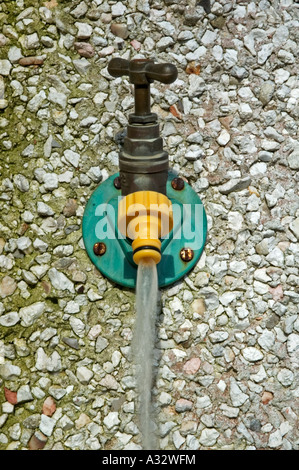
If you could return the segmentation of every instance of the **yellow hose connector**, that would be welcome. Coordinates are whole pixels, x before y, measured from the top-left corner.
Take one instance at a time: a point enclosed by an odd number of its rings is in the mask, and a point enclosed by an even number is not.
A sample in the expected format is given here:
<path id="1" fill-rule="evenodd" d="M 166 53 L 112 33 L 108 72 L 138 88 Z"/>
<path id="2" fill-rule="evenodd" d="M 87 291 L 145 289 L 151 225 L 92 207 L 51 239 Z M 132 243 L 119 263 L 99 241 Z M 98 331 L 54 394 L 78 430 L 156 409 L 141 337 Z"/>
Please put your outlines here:
<path id="1" fill-rule="evenodd" d="M 132 240 L 133 257 L 134 263 L 139 264 L 140 259 L 149 258 L 153 259 L 157 265 L 161 259 L 161 243 L 160 238 L 164 237 L 173 229 L 173 216 L 171 202 L 166 196 L 160 193 L 152 191 L 138 191 L 125 196 L 120 202 L 118 208 L 118 230 L 125 236 Z"/>

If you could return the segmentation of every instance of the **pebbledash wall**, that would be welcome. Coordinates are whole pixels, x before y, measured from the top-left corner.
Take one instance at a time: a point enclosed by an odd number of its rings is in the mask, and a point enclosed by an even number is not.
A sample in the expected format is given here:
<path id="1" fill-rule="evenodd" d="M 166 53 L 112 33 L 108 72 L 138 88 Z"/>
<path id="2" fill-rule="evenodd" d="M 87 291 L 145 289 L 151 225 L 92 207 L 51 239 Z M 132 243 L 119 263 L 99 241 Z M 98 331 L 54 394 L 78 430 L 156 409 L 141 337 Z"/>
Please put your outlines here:
<path id="1" fill-rule="evenodd" d="M 136 58 L 151 57 L 157 61 L 174 63 L 179 71 L 178 81 L 167 87 L 156 82 L 152 87 L 153 108 L 161 119 L 161 131 L 174 169 L 191 184 L 203 200 L 208 215 L 209 229 L 205 251 L 195 269 L 182 281 L 162 292 L 155 357 L 156 379 L 154 389 L 161 449 L 250 449 L 285 450 L 298 449 L 298 362 L 299 334 L 298 307 L 298 252 L 299 224 L 298 185 L 299 149 L 298 141 L 299 95 L 298 60 L 299 4 L 292 0 L 213 1 L 210 15 L 193 0 L 139 0 L 121 1 L 103 0 L 50 1 L 17 0 L 0 3 L 0 146 L 1 150 L 0 301 L 0 449 L 141 449 L 135 411 L 134 371 L 129 357 L 134 321 L 134 292 L 111 284 L 96 271 L 86 255 L 82 241 L 81 224 L 85 204 L 97 185 L 118 170 L 118 150 L 133 102 L 130 84 L 125 78 L 111 80 L 106 67 L 112 57 Z"/>

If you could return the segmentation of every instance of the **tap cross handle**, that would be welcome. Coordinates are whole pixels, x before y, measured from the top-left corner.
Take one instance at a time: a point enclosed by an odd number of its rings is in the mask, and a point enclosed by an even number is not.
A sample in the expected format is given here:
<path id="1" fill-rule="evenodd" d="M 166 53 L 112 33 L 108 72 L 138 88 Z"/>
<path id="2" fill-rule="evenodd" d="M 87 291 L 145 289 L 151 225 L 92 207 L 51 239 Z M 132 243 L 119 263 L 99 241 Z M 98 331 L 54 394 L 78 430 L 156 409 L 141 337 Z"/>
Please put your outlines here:
<path id="1" fill-rule="evenodd" d="M 150 84 L 155 80 L 159 81 L 166 84 L 170 84 L 176 80 L 178 73 L 177 68 L 172 64 L 167 63 L 161 64 L 155 64 L 152 59 L 137 59 L 129 61 L 121 58 L 113 58 L 108 65 L 108 71 L 112 77 L 130 76 L 129 77 L 130 82 L 134 84 L 135 113 L 130 115 L 129 119 L 130 123 L 142 123 L 146 124 L 157 120 L 157 116 L 155 113 L 151 113 Z"/>
<path id="2" fill-rule="evenodd" d="M 156 65 L 152 59 L 137 59 L 129 61 L 121 58 L 114 58 L 109 62 L 108 71 L 112 76 L 117 77 L 125 75 L 129 76 L 130 81 L 135 85 L 144 85 L 149 84 L 155 80 L 159 81 L 165 84 L 169 84 L 175 81 L 178 75 L 177 69 L 175 65 L 169 63 L 157 64 Z"/>

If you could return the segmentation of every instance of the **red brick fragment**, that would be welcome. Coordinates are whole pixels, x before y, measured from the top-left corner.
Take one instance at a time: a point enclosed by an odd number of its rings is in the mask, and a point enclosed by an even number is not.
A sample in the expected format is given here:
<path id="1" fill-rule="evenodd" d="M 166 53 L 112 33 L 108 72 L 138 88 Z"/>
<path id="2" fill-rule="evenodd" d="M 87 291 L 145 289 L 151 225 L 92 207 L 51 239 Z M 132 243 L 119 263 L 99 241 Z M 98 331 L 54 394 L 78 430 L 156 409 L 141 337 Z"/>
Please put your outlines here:
<path id="1" fill-rule="evenodd" d="M 53 398 L 51 397 L 47 397 L 43 404 L 42 413 L 50 417 L 55 413 L 56 409 L 56 404 Z"/>
<path id="2" fill-rule="evenodd" d="M 4 392 L 6 401 L 7 401 L 12 404 L 15 405 L 17 404 L 17 392 L 14 392 L 5 387 L 4 388 Z"/>

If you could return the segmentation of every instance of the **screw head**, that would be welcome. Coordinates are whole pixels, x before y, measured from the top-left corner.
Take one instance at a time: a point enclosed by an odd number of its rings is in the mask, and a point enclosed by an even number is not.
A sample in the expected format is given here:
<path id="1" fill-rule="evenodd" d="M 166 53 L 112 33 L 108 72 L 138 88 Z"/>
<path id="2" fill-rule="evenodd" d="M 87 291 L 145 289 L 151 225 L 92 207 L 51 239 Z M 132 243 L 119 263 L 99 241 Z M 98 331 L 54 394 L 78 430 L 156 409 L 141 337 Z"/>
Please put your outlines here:
<path id="1" fill-rule="evenodd" d="M 121 189 L 121 180 L 119 176 L 118 176 L 114 179 L 113 183 L 115 188 L 117 189 Z"/>
<path id="2" fill-rule="evenodd" d="M 192 260 L 194 256 L 194 251 L 190 248 L 183 248 L 182 250 L 181 248 L 180 255 L 181 259 L 185 262 L 188 262 Z"/>
<path id="3" fill-rule="evenodd" d="M 100 256 L 104 255 L 106 251 L 106 245 L 102 242 L 98 242 L 94 244 L 93 250 L 95 255 Z"/>
<path id="4" fill-rule="evenodd" d="M 179 177 L 175 178 L 174 178 L 171 183 L 173 189 L 180 191 L 184 189 L 185 183 L 183 179 Z"/>

